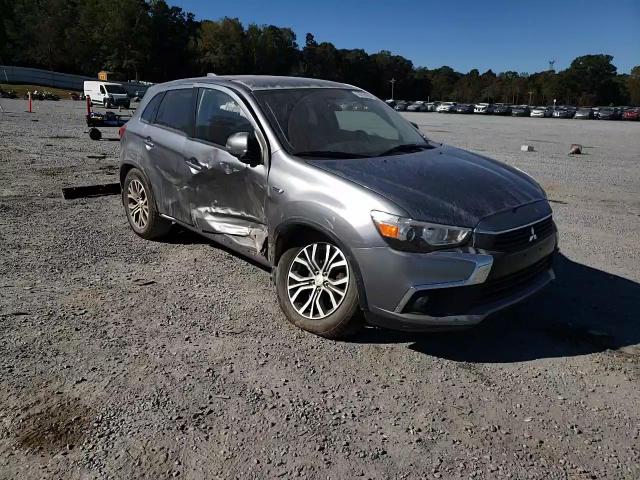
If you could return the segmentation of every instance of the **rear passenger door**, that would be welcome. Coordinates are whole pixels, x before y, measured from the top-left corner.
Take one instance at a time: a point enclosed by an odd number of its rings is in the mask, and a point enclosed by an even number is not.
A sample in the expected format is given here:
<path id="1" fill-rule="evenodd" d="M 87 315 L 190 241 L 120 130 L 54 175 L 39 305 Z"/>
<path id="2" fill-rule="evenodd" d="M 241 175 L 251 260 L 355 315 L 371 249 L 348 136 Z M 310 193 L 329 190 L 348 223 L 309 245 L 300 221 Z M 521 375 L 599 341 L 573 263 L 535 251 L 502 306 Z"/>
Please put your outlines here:
<path id="1" fill-rule="evenodd" d="M 143 140 L 149 160 L 147 163 L 158 208 L 160 212 L 187 224 L 192 224 L 189 206 L 189 196 L 185 189 L 190 172 L 185 155 L 185 149 L 187 138 L 193 130 L 194 88 L 181 86 L 166 90 L 159 104 L 153 121 L 147 124 L 143 132 Z"/>
<path id="2" fill-rule="evenodd" d="M 195 107 L 195 127 L 192 137 L 187 141 L 188 163 L 190 169 L 189 188 L 192 194 L 192 215 L 197 226 L 203 231 L 228 235 L 236 242 L 259 251 L 266 234 L 265 206 L 267 169 L 265 164 L 267 148 L 266 142 L 253 115 L 236 92 L 222 86 L 204 85 L 198 90 Z M 254 135 L 256 148 L 260 150 L 262 160 L 250 166 L 229 153 L 226 147 L 227 140 L 232 134 L 246 132 Z"/>

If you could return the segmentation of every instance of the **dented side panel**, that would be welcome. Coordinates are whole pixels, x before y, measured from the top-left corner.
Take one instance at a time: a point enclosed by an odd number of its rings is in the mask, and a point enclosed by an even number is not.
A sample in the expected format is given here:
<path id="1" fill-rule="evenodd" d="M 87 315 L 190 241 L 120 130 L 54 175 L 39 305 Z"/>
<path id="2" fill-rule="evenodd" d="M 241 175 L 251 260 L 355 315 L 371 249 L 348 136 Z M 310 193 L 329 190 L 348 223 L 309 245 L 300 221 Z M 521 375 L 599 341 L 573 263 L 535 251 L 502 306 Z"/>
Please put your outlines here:
<path id="1" fill-rule="evenodd" d="M 262 251 L 266 235 L 265 201 L 266 197 L 267 172 L 264 165 L 250 166 L 242 162 L 224 150 L 211 144 L 189 139 L 186 146 L 193 166 L 185 177 L 184 187 L 188 192 L 188 204 L 191 217 L 196 227 L 206 232 L 229 235 L 236 241 L 244 246 L 250 243 L 257 252 Z"/>

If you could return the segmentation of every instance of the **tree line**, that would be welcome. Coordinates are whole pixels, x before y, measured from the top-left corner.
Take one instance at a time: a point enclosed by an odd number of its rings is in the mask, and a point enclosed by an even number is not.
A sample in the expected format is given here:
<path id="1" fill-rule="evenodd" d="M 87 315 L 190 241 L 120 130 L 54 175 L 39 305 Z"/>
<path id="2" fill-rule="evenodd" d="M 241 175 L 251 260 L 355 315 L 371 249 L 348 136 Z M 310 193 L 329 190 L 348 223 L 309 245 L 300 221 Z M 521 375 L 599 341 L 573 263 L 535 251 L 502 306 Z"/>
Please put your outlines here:
<path id="1" fill-rule="evenodd" d="M 311 33 L 307 34 L 303 45 L 299 45 L 291 28 L 268 25 L 243 25 L 237 18 L 223 18 L 219 20 L 196 20 L 193 14 L 159 0 L 0 0 L 0 63 L 34 67 L 93 76 L 100 70 L 116 72 L 125 78 L 158 82 L 212 72 L 219 74 L 262 74 L 308 76 L 344 82 L 359 86 L 383 98 L 390 98 L 393 79 L 396 98 L 469 102 L 495 102 L 549 104 L 553 102 L 582 105 L 640 104 L 640 65 L 633 68 L 630 74 L 618 74 L 611 55 L 599 54 L 576 57 L 567 69 L 560 71 L 550 69 L 535 73 L 508 71 L 496 73 L 491 70 L 481 73 L 476 68 L 465 74 L 446 66 L 433 69 L 414 66 L 410 60 L 385 50 L 371 54 L 361 49 L 339 49 L 329 42 L 318 42 Z"/>

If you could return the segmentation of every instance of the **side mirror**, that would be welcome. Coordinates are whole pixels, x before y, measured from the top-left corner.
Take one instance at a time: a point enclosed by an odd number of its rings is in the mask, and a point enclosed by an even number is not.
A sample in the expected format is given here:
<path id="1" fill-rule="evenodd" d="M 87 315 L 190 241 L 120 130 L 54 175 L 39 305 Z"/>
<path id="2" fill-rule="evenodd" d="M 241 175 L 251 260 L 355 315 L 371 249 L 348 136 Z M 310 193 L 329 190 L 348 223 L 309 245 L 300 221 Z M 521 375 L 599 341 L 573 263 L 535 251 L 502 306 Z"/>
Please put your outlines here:
<path id="1" fill-rule="evenodd" d="M 238 132 L 227 138 L 226 147 L 229 153 L 237 158 L 244 163 L 254 166 L 260 163 L 260 151 L 258 142 L 253 133 L 245 132 Z"/>

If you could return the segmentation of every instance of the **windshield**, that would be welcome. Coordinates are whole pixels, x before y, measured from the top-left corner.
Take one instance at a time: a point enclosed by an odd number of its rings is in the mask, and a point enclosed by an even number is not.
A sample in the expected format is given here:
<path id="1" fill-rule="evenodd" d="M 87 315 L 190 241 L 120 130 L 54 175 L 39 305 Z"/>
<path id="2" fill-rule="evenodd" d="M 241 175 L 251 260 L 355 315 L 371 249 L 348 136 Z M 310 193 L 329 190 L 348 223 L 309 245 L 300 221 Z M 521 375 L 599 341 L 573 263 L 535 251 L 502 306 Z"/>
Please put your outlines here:
<path id="1" fill-rule="evenodd" d="M 367 92 L 355 90 L 327 88 L 315 89 L 279 89 L 255 91 L 254 95 L 268 116 L 285 149 L 292 154 L 312 154 L 309 152 L 346 153 L 345 158 L 360 156 L 377 156 L 401 146 L 411 145 L 428 148 L 428 142 L 410 123 L 381 101 Z"/>
<path id="2" fill-rule="evenodd" d="M 126 92 L 124 88 L 120 85 L 105 85 L 106 90 L 108 93 L 117 94 L 126 94 Z"/>

